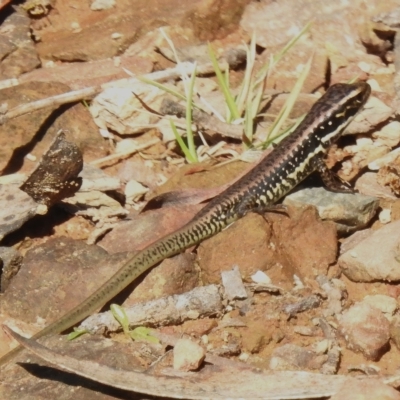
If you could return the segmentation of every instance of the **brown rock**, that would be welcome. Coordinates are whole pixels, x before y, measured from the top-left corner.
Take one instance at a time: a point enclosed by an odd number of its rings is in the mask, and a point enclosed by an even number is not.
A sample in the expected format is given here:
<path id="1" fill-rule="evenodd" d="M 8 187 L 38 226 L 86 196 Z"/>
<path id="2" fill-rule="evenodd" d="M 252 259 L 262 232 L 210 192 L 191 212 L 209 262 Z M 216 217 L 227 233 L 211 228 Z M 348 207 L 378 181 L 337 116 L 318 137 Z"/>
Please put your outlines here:
<path id="1" fill-rule="evenodd" d="M 346 276 L 350 279 L 357 282 L 369 282 L 378 280 L 391 281 L 396 281 L 400 280 L 399 257 L 400 252 L 398 235 L 400 228 L 400 221 L 395 221 L 384 226 L 374 232 L 352 248 L 349 249 L 338 258 L 339 265 Z"/>
<path id="2" fill-rule="evenodd" d="M 49 240 L 45 243 L 27 252 L 20 270 L 8 287 L 2 298 L 1 307 L 2 314 L 31 323 L 37 323 L 38 318 L 45 320 L 47 324 L 87 298 L 100 284 L 107 280 L 116 270 L 121 262 L 126 258 L 126 254 L 114 255 L 110 256 L 100 247 L 87 245 L 81 242 L 62 237 Z"/>
<path id="3" fill-rule="evenodd" d="M 17 172 L 25 172 L 34 169 L 34 164 L 26 160 L 25 155 L 30 153 L 38 159 L 50 146 L 54 139 L 56 134 L 60 129 L 64 130 L 68 141 L 76 143 L 84 155 L 84 160 L 88 161 L 105 153 L 105 149 L 101 147 L 103 140 L 98 133 L 98 129 L 94 124 L 89 113 L 82 104 L 62 107 L 56 111 L 58 106 L 50 107 L 17 117 L 0 126 L 0 171 L 3 170 L 3 174 Z M 0 91 L 0 103 L 6 103 L 9 109 L 34 101 L 70 91 L 69 87 L 60 83 L 51 83 L 31 82 L 14 87 L 7 88 Z"/>
<path id="4" fill-rule="evenodd" d="M 219 283 L 221 280 L 220 272 L 226 270 L 231 270 L 234 265 L 238 266 L 242 276 L 248 278 L 258 270 L 266 270 L 274 261 L 274 251 L 270 248 L 271 236 L 271 232 L 263 217 L 255 214 L 248 215 L 217 235 L 201 243 L 198 248 L 198 258 L 200 267 L 203 272 L 203 278 L 206 283 Z"/>
<path id="5" fill-rule="evenodd" d="M 21 83 L 34 81 L 43 82 L 59 82 L 68 85 L 72 90 L 76 90 L 98 85 L 114 80 L 131 77 L 123 70 L 125 69 L 136 75 L 140 75 L 150 73 L 153 67 L 153 63 L 149 60 L 136 56 L 126 57 L 121 55 L 118 65 L 111 59 L 105 59 L 87 62 L 68 63 L 55 66 L 51 68 L 40 68 L 24 74 L 20 78 Z"/>
<path id="6" fill-rule="evenodd" d="M 13 12 L 2 22 L 2 31 L 0 34 L 0 79 L 16 78 L 23 73 L 32 70 L 40 65 L 40 61 L 35 47 L 33 41 L 30 36 L 30 20 L 25 13 L 19 12 Z"/>
<path id="7" fill-rule="evenodd" d="M 195 254 L 184 253 L 165 260 L 159 265 L 148 273 L 131 294 L 125 303 L 127 306 L 134 304 L 159 298 L 166 296 L 184 293 L 189 291 L 199 285 L 199 272 L 195 265 Z"/>
<path id="8" fill-rule="evenodd" d="M 65 5 L 57 4 L 58 13 L 53 12 L 50 17 L 58 29 L 55 33 L 53 29 L 45 29 L 39 33 L 41 40 L 36 47 L 42 59 L 69 61 L 82 61 L 97 60 L 112 57 L 120 54 L 145 34 L 162 26 L 182 26 L 189 27 L 194 33 L 194 37 L 209 40 L 226 35 L 237 27 L 245 5 L 250 1 L 248 0 L 200 0 L 185 2 L 174 0 L 121 0 L 115 8 L 97 13 L 83 7 L 79 15 L 71 14 Z M 79 24 L 80 30 L 72 31 L 70 27 L 72 22 Z M 113 33 L 119 33 L 118 38 L 112 37 Z"/>
<path id="9" fill-rule="evenodd" d="M 221 38 L 234 31 L 237 27 L 247 4 L 251 2 L 250 0 L 203 0 L 192 10 L 186 14 L 182 25 L 192 27 L 195 37 L 198 37 L 202 41 L 209 41 Z"/>
<path id="10" fill-rule="evenodd" d="M 188 335 L 192 335 L 196 337 L 200 337 L 204 335 L 209 333 L 211 330 L 217 326 L 217 321 L 214 319 L 208 318 L 204 318 L 204 319 L 189 321 L 184 322 L 182 326 L 182 331 Z"/>
<path id="11" fill-rule="evenodd" d="M 389 322 L 385 317 L 381 311 L 365 303 L 357 303 L 346 311 L 339 319 L 339 330 L 344 337 L 348 348 L 358 352 L 363 353 L 366 358 L 370 360 L 376 360 L 380 358 L 384 352 L 388 350 L 389 332 Z"/>
<path id="12" fill-rule="evenodd" d="M 336 261 L 337 249 L 337 241 L 336 228 L 334 223 L 329 221 L 321 221 L 315 208 L 313 207 L 304 207 L 300 208 L 290 208 L 289 211 L 290 218 L 280 216 L 272 213 L 268 214 L 268 219 L 272 220 L 275 235 L 281 252 L 284 253 L 287 260 L 289 270 L 301 277 L 312 277 L 322 274 L 326 274 L 328 267 Z"/>
<path id="13" fill-rule="evenodd" d="M 248 322 L 248 327 L 241 330 L 242 334 L 242 346 L 245 351 L 251 353 L 258 353 L 262 350 L 264 346 L 271 342 L 272 338 L 272 330 L 268 329 L 268 325 L 265 320 L 261 321 L 253 321 L 249 319 Z"/>

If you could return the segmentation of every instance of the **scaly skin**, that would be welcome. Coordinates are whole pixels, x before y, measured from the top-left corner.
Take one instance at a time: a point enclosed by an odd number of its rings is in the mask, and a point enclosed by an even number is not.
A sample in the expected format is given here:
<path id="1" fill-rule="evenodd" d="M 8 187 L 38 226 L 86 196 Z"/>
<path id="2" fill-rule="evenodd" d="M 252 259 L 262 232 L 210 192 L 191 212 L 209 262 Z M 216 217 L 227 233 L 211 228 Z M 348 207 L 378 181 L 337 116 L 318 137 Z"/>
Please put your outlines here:
<path id="1" fill-rule="evenodd" d="M 314 105 L 303 121 L 293 133 L 287 137 L 265 158 L 249 172 L 205 206 L 192 220 L 180 229 L 162 238 L 149 246 L 130 259 L 106 282 L 87 299 L 60 318 L 33 336 L 35 338 L 62 332 L 76 324 L 108 302 L 139 276 L 159 262 L 192 246 L 216 234 L 233 222 L 252 211 L 262 212 L 267 210 L 313 171 L 321 168 L 321 160 L 332 143 L 338 139 L 344 129 L 367 100 L 371 89 L 367 83 L 333 85 Z M 17 347 L 0 359 L 1 366 L 13 358 L 23 347 Z M 332 188 L 346 191 L 346 186 Z"/>

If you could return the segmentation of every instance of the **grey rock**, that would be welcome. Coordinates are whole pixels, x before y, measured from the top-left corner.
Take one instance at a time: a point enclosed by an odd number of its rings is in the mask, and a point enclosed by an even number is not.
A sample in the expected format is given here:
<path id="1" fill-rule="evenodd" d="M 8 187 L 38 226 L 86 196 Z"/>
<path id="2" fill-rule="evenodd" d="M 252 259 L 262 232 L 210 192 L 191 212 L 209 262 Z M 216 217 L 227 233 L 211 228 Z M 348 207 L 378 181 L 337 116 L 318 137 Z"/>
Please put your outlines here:
<path id="1" fill-rule="evenodd" d="M 225 293 L 228 299 L 231 300 L 239 299 L 243 299 L 247 298 L 247 295 L 238 266 L 236 266 L 230 271 L 225 271 L 221 272 L 222 282 L 225 289 Z"/>
<path id="2" fill-rule="evenodd" d="M 333 193 L 323 188 L 309 188 L 294 192 L 285 198 L 284 204 L 298 207 L 307 204 L 314 205 L 317 209 L 321 219 L 335 221 L 339 234 L 346 234 L 364 228 L 375 214 L 379 204 L 378 199 L 360 194 Z"/>
<path id="3" fill-rule="evenodd" d="M 44 210 L 42 206 L 38 204 L 27 194 L 14 185 L 0 185 L 0 240 L 6 235 L 18 229 L 28 220 L 39 213 L 42 214 Z"/>

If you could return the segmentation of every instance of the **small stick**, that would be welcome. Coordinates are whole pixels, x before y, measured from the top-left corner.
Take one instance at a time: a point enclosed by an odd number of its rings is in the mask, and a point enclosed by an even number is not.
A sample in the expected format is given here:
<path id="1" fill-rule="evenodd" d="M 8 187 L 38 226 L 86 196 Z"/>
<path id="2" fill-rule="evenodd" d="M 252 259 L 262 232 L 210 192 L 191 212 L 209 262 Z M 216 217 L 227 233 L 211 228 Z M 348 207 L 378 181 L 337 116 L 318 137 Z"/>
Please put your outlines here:
<path id="1" fill-rule="evenodd" d="M 20 105 L 8 110 L 1 112 L 0 119 L 0 125 L 4 124 L 8 120 L 37 110 L 56 105 L 60 105 L 78 101 L 84 99 L 91 98 L 107 88 L 114 87 L 125 87 L 132 84 L 141 82 L 138 78 L 134 77 L 112 81 L 101 85 L 86 88 L 62 94 Z M 190 76 L 193 72 L 194 63 L 184 62 L 173 68 L 155 72 L 149 74 L 143 75 L 144 78 L 155 81 L 160 82 L 179 78 L 183 71 Z M 213 73 L 213 67 L 211 63 L 201 65 L 197 66 L 196 73 L 200 75 Z M 222 61 L 218 64 L 222 70 L 228 69 L 229 65 L 227 61 Z M 1 87 L 2 82 L 0 82 Z"/>

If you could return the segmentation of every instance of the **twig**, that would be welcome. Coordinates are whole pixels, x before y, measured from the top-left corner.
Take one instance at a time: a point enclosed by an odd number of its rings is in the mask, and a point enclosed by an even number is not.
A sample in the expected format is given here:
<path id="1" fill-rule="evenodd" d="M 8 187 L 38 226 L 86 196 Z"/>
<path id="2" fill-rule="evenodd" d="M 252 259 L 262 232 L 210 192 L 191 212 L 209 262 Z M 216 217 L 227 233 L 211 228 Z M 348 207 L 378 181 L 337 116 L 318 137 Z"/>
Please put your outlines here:
<path id="1" fill-rule="evenodd" d="M 221 122 L 219 119 L 200 110 L 194 109 L 193 111 L 192 118 L 193 122 L 203 129 L 210 130 L 214 132 L 218 132 L 221 135 L 241 140 L 243 135 L 243 125 L 237 125 Z M 174 101 L 170 99 L 164 99 L 161 106 L 161 113 L 165 114 L 174 115 L 178 117 L 185 117 L 186 113 L 185 107 Z"/>
<path id="2" fill-rule="evenodd" d="M 17 106 L 7 111 L 3 112 L 0 116 L 0 125 L 4 124 L 8 120 L 37 110 L 56 105 L 60 105 L 82 100 L 92 97 L 104 90 L 111 87 L 126 87 L 135 83 L 142 82 L 136 78 L 126 78 L 109 82 L 98 86 L 94 86 L 58 95 Z M 193 63 L 188 62 L 184 62 L 173 68 L 144 75 L 144 78 L 160 82 L 179 78 L 183 72 L 189 75 L 193 73 Z M 198 65 L 195 72 L 200 75 L 213 73 L 213 67 L 211 63 Z M 222 70 L 228 69 L 229 65 L 227 61 L 221 61 L 219 64 Z M 3 84 L 0 81 L 0 86 Z"/>
<path id="3" fill-rule="evenodd" d="M 137 152 L 145 149 L 151 146 L 160 142 L 160 139 L 153 139 L 135 148 L 125 152 L 119 152 L 90 162 L 89 164 L 98 166 L 105 163 L 110 161 L 122 159 L 131 155 Z"/>
<path id="4" fill-rule="evenodd" d="M 208 286 L 198 287 L 184 294 L 169 296 L 143 303 L 136 304 L 126 309 L 125 310 L 131 327 L 144 325 L 149 326 L 155 326 L 177 324 L 190 319 L 210 316 L 215 315 L 221 312 L 223 308 L 221 296 L 217 285 L 210 285 Z M 120 324 L 116 320 L 110 311 L 93 315 L 87 318 L 79 327 L 92 332 L 96 332 L 105 328 L 108 332 L 112 331 L 116 331 L 120 328 Z"/>

